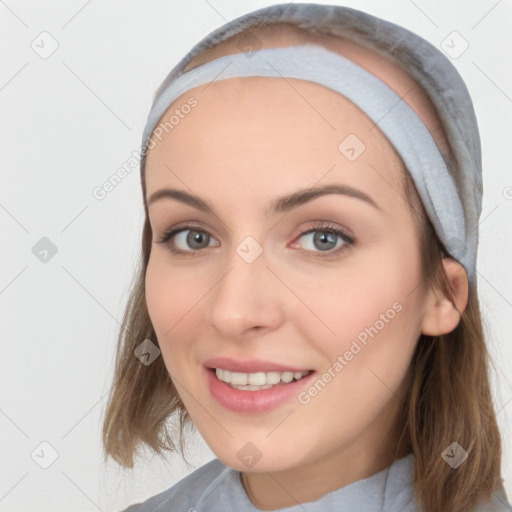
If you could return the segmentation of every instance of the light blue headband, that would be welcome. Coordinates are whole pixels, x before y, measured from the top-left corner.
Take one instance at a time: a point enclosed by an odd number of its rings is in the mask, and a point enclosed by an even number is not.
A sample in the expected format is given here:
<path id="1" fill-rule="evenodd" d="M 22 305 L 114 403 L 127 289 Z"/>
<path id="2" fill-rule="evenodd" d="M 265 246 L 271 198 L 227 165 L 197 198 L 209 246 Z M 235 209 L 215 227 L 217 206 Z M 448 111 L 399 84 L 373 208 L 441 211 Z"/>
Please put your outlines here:
<path id="1" fill-rule="evenodd" d="M 470 282 L 475 281 L 476 251 L 466 251 L 467 240 L 464 212 L 455 184 L 443 157 L 430 133 L 418 115 L 388 85 L 360 66 L 336 53 L 314 44 L 304 44 L 295 46 L 267 49 L 224 56 L 186 72 L 173 81 L 162 91 L 152 106 L 143 134 L 143 147 L 146 151 L 149 139 L 163 114 L 176 99 L 192 88 L 211 82 L 237 77 L 250 77 L 254 76 L 299 79 L 316 83 L 338 92 L 359 107 L 378 127 L 386 136 L 402 159 L 412 177 L 424 206 L 437 234 L 450 255 L 465 267 Z"/>

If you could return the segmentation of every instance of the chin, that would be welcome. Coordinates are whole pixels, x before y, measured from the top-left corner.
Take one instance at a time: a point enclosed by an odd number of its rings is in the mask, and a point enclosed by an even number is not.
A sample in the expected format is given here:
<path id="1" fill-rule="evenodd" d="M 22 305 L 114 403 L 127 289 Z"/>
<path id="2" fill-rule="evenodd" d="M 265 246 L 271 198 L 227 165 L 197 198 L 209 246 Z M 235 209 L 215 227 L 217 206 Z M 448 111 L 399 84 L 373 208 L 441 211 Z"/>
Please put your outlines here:
<path id="1" fill-rule="evenodd" d="M 291 449 L 291 454 L 287 451 L 282 451 L 268 443 L 266 448 L 260 446 L 256 443 L 249 442 L 235 442 L 232 450 L 227 449 L 225 445 L 220 449 L 210 446 L 216 457 L 220 460 L 227 466 L 238 471 L 246 473 L 278 472 L 298 466 L 303 462 L 300 457 L 295 448 Z M 266 457 L 265 452 L 269 452 Z"/>

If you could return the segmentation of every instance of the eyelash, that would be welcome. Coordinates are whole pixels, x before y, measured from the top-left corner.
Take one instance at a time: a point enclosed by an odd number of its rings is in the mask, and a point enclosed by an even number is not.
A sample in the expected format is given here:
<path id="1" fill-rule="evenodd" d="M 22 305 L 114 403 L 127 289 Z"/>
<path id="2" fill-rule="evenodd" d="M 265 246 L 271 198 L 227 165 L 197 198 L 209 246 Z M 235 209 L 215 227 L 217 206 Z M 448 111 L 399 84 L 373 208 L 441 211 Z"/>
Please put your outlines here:
<path id="1" fill-rule="evenodd" d="M 314 225 L 309 229 L 300 233 L 297 237 L 298 240 L 305 235 L 317 231 L 323 233 L 330 233 L 336 235 L 343 240 L 344 244 L 334 250 L 324 251 L 317 251 L 301 250 L 301 251 L 309 254 L 314 253 L 314 257 L 325 258 L 332 257 L 342 253 L 350 249 L 355 240 L 343 231 L 327 223 L 316 225 Z M 199 226 L 190 225 L 186 225 L 178 228 L 172 228 L 164 233 L 161 239 L 156 241 L 159 243 L 167 243 L 171 241 L 174 236 L 183 231 L 187 231 L 189 230 L 209 234 Z M 187 251 L 183 251 L 174 247 L 169 243 L 169 251 L 173 254 L 193 256 L 202 250 L 200 249 Z"/>

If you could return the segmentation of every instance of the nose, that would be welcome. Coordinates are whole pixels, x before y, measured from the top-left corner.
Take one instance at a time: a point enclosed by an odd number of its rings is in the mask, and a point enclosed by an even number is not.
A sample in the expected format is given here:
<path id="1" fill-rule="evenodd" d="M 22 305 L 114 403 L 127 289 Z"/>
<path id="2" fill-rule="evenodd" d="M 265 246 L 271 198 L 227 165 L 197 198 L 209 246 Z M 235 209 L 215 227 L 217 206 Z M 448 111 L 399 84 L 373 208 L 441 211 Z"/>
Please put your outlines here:
<path id="1" fill-rule="evenodd" d="M 220 338 L 240 341 L 249 338 L 258 332 L 262 334 L 266 331 L 271 331 L 279 327 L 283 320 L 283 309 L 280 300 L 281 294 L 279 288 L 280 282 L 268 267 L 264 251 L 255 261 L 248 263 L 234 251 L 232 256 L 228 259 L 222 276 L 210 294 L 210 301 L 207 316 L 207 320 L 217 333 Z"/>

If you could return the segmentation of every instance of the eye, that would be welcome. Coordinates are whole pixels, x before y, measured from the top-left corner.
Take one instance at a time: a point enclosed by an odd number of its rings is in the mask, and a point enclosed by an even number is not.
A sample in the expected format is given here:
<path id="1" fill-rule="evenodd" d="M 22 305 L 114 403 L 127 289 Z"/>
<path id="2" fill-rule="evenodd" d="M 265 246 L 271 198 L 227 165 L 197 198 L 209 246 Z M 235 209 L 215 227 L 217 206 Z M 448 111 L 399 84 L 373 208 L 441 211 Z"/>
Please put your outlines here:
<path id="1" fill-rule="evenodd" d="M 167 243 L 169 247 L 170 252 L 174 254 L 192 254 L 209 246 L 213 238 L 210 234 L 196 226 L 185 226 L 180 228 L 173 228 L 165 233 L 161 239 L 156 242 L 159 243 Z"/>
<path id="2" fill-rule="evenodd" d="M 306 246 L 306 252 L 313 253 L 314 257 L 331 257 L 347 250 L 353 245 L 354 239 L 341 230 L 329 224 L 314 225 L 310 230 L 304 232 L 299 235 L 298 239 L 304 239 L 307 241 Z"/>

